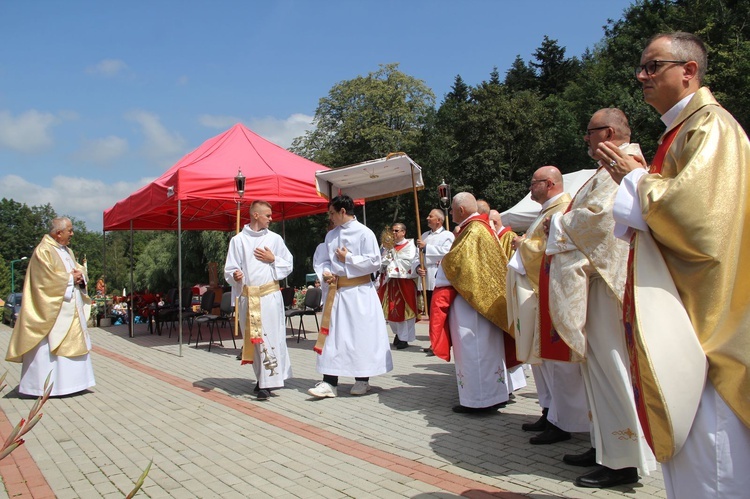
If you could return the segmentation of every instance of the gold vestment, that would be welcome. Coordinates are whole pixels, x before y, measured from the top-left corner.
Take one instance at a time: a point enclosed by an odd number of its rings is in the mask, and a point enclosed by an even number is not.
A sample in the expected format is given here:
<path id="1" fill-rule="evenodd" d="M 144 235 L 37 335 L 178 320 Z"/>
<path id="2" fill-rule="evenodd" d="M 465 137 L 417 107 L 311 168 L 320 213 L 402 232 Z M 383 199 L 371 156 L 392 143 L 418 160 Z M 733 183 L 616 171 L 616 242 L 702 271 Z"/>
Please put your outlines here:
<path id="1" fill-rule="evenodd" d="M 643 216 L 653 234 L 709 362 L 708 376 L 718 393 L 745 425 L 750 427 L 750 144 L 744 131 L 732 116 L 718 104 L 706 87 L 699 89 L 668 130 L 682 125 L 663 161 L 661 173 L 645 176 L 639 181 L 638 192 Z"/>
<path id="2" fill-rule="evenodd" d="M 10 362 L 22 362 L 23 355 L 31 351 L 49 334 L 56 322 L 62 306 L 65 294 L 70 278 L 70 274 L 56 249 L 59 245 L 51 236 L 45 235 L 30 259 L 23 291 L 23 302 L 16 325 L 10 338 L 6 360 Z M 65 357 L 77 357 L 89 352 L 85 339 L 84 327 L 81 323 L 77 311 L 73 316 L 67 333 L 58 346 L 50 345 L 52 354 Z M 91 300 L 83 291 L 81 295 L 87 310 Z M 86 274 L 85 268 L 76 262 L 76 269 Z M 68 249 L 72 259 L 76 261 L 72 250 Z"/>

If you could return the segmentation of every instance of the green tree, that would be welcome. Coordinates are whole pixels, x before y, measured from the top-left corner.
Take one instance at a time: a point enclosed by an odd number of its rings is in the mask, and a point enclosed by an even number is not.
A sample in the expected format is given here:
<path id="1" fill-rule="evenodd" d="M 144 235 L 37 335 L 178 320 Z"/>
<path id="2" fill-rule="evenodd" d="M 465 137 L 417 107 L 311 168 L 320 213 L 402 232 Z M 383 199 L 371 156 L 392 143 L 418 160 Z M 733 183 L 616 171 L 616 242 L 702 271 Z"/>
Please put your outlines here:
<path id="1" fill-rule="evenodd" d="M 545 35 L 542 44 L 534 53 L 535 62 L 529 63 L 538 71 L 538 82 L 539 88 L 544 96 L 560 93 L 566 87 L 568 83 L 574 79 L 579 68 L 579 61 L 575 58 L 565 58 L 565 47 L 560 47 L 557 41 L 552 39 Z"/>
<path id="2" fill-rule="evenodd" d="M 538 88 L 538 82 L 536 73 L 534 67 L 529 63 L 525 63 L 521 56 L 517 55 L 509 70 L 506 73 L 504 84 L 508 91 L 512 92 L 526 90 L 534 90 Z"/>

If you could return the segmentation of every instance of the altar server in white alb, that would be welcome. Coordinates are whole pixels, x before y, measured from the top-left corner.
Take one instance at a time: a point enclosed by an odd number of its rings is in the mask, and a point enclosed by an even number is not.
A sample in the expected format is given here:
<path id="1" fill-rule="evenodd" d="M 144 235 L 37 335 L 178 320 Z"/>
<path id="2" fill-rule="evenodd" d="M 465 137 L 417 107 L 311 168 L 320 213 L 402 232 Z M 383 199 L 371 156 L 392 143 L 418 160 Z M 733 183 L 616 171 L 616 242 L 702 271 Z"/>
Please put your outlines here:
<path id="1" fill-rule="evenodd" d="M 6 360 L 10 362 L 23 362 L 22 373 L 18 391 L 23 395 L 40 396 L 44 393 L 44 383 L 50 373 L 53 384 L 51 396 L 60 396 L 80 392 L 95 385 L 94 373 L 90 356 L 91 342 L 87 327 L 91 301 L 85 291 L 87 279 L 85 268 L 76 262 L 74 253 L 67 247 L 74 233 L 71 219 L 63 217 L 52 219 L 49 234 L 45 235 L 30 259 L 23 292 L 23 305 L 9 342 Z"/>
<path id="2" fill-rule="evenodd" d="M 268 229 L 272 219 L 272 208 L 268 202 L 257 200 L 252 203 L 250 210 L 251 222 L 230 241 L 225 267 L 225 279 L 232 284 L 232 301 L 239 297 L 238 322 L 243 335 L 242 364 L 252 363 L 257 380 L 256 391 L 259 400 L 269 399 L 271 389 L 282 388 L 286 379 L 292 376 L 291 364 L 286 345 L 286 331 L 283 299 L 278 283 L 292 272 L 293 258 L 281 237 Z M 276 365 L 273 369 L 268 369 L 263 363 Z"/>
<path id="3" fill-rule="evenodd" d="M 323 380 L 308 392 L 316 398 L 337 397 L 338 376 L 355 377 L 355 382 L 349 393 L 353 395 L 363 395 L 370 390 L 369 377 L 390 372 L 393 367 L 388 335 L 380 301 L 370 275 L 380 268 L 381 262 L 380 251 L 376 237 L 371 230 L 356 220 L 353 201 L 349 196 L 343 195 L 332 199 L 329 204 L 329 217 L 335 226 L 325 237 L 326 252 L 315 264 L 315 270 L 321 280 L 329 284 L 318 340 L 314 348 L 317 353 L 317 371 L 323 375 Z"/>
<path id="4" fill-rule="evenodd" d="M 417 275 L 425 277 L 427 300 L 424 312 L 429 315 L 429 306 L 435 285 L 435 278 L 442 258 L 449 252 L 455 238 L 455 236 L 452 232 L 445 229 L 443 225 L 445 217 L 442 211 L 438 209 L 432 209 L 426 219 L 430 230 L 423 233 L 416 243 L 419 249 L 424 252 L 424 260 L 425 268 L 417 268 Z M 417 281 L 419 291 L 422 292 L 422 278 Z"/>

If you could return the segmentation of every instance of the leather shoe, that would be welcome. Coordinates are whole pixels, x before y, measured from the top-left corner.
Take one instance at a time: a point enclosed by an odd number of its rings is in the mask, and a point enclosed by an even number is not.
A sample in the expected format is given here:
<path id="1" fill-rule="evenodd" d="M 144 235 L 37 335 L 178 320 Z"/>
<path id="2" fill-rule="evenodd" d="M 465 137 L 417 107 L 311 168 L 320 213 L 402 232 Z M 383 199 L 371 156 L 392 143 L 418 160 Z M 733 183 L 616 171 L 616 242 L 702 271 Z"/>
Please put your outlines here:
<path id="1" fill-rule="evenodd" d="M 569 465 L 583 467 L 588 467 L 596 465 L 596 449 L 592 447 L 592 448 L 581 454 L 567 454 L 563 456 L 563 462 Z"/>
<path id="2" fill-rule="evenodd" d="M 636 467 L 632 467 L 624 468 L 615 470 L 604 466 L 601 467 L 587 474 L 578 477 L 575 481 L 575 485 L 580 487 L 599 488 L 607 488 L 625 484 L 629 484 L 638 482 L 639 478 Z"/>
<path id="3" fill-rule="evenodd" d="M 267 400 L 270 396 L 270 391 L 267 389 L 260 389 L 257 394 L 257 399 L 260 400 Z"/>
<path id="4" fill-rule="evenodd" d="M 452 411 L 456 413 L 468 414 L 473 413 L 488 413 L 496 411 L 499 405 L 479 408 L 467 407 L 459 404 L 453 407 Z"/>
<path id="5" fill-rule="evenodd" d="M 435 354 L 434 351 L 430 348 L 424 348 L 423 350 L 426 354 L 427 357 L 431 357 L 436 355 Z"/>
<path id="6" fill-rule="evenodd" d="M 536 432 L 542 432 L 546 429 L 548 408 L 543 408 L 542 415 L 536 422 L 532 423 L 524 423 L 521 427 L 523 431 Z"/>
<path id="7" fill-rule="evenodd" d="M 563 430 L 547 421 L 547 423 L 545 431 L 539 435 L 530 438 L 529 442 L 533 445 L 546 445 L 568 440 L 571 438 L 571 434 Z"/>
<path id="8" fill-rule="evenodd" d="M 408 342 L 403 341 L 399 341 L 398 345 L 397 343 L 395 348 L 399 350 L 408 348 L 409 346 Z"/>

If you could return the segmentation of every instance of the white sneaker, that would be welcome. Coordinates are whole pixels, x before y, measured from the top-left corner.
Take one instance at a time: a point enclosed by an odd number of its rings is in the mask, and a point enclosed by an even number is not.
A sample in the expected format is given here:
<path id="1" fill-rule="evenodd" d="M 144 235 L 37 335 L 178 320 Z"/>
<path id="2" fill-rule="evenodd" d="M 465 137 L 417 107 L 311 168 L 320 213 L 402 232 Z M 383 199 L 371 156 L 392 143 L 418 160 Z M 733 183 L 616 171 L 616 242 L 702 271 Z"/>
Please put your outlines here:
<path id="1" fill-rule="evenodd" d="M 315 397 L 320 398 L 325 398 L 329 397 L 332 398 L 337 397 L 337 387 L 333 386 L 326 382 L 322 381 L 317 383 L 315 387 L 308 390 L 308 393 Z"/>
<path id="2" fill-rule="evenodd" d="M 356 381 L 350 391 L 350 395 L 363 395 L 370 390 L 370 386 L 368 381 Z"/>

